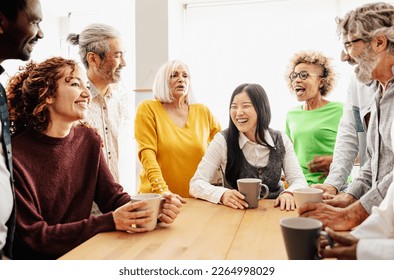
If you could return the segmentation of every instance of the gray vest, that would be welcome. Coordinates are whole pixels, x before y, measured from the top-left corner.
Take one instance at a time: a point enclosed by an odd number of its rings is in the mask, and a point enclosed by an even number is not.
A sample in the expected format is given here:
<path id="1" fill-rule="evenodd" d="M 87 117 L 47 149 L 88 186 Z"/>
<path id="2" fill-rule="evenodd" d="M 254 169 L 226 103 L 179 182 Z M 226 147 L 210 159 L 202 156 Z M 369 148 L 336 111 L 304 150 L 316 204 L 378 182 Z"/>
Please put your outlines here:
<path id="1" fill-rule="evenodd" d="M 268 147 L 270 150 L 268 164 L 264 167 L 254 166 L 249 163 L 242 152 L 241 161 L 237 164 L 240 168 L 240 174 L 239 178 L 257 178 L 261 179 L 263 183 L 267 185 L 270 191 L 268 198 L 277 198 L 284 189 L 281 180 L 281 174 L 283 163 L 284 157 L 286 152 L 282 137 L 280 132 L 275 130 L 269 129 L 269 132 L 273 140 L 275 148 Z M 222 171 L 223 180 L 224 184 L 224 187 L 231 189 L 238 189 L 238 187 L 230 185 L 225 178 L 223 170 Z M 226 140 L 227 142 L 228 131 L 227 129 L 221 132 Z M 264 189 L 262 189 L 261 197 L 264 195 Z"/>

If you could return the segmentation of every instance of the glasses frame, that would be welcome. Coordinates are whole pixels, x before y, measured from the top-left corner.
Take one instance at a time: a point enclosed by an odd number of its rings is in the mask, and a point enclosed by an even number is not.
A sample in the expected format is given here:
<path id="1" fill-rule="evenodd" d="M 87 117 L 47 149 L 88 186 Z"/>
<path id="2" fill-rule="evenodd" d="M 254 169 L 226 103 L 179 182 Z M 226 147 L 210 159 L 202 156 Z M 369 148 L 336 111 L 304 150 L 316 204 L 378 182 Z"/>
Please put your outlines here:
<path id="1" fill-rule="evenodd" d="M 322 78 L 324 76 L 311 73 L 306 72 L 308 71 L 303 70 L 299 72 L 298 73 L 294 71 L 289 74 L 289 77 L 290 81 L 295 81 L 298 77 L 302 80 L 306 80 L 309 76 L 317 76 Z M 294 73 L 295 75 L 295 76 L 293 79 L 292 77 Z M 302 74 L 304 77 L 304 78 L 301 76 Z"/>
<path id="2" fill-rule="evenodd" d="M 343 43 L 343 49 L 345 53 L 345 54 L 349 55 L 349 51 L 347 50 L 352 47 L 354 43 L 356 43 L 360 41 L 365 41 L 364 39 L 358 38 L 357 39 L 351 40 Z"/>

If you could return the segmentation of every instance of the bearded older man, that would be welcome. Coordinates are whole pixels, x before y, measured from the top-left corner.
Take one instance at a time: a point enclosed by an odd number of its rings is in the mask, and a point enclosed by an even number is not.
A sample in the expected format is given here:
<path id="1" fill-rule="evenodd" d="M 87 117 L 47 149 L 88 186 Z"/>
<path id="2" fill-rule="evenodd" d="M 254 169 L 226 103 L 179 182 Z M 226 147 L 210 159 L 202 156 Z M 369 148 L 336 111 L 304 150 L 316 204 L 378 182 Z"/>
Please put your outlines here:
<path id="1" fill-rule="evenodd" d="M 373 206 L 379 206 L 386 195 L 389 186 L 393 180 L 393 169 L 394 157 L 390 133 L 393 120 L 392 108 L 394 108 L 394 11 L 394 6 L 384 2 L 367 4 L 349 12 L 342 18 L 337 18 L 338 32 L 342 37 L 344 47 L 347 53 L 356 63 L 355 72 L 358 80 L 363 83 L 368 83 L 376 80 L 377 88 L 372 105 L 367 137 L 367 161 L 360 171 L 359 175 L 350 186 L 345 194 L 337 195 L 333 200 L 327 200 L 323 203 L 309 203 L 299 209 L 300 216 L 317 218 L 326 225 L 336 230 L 349 230 L 363 222 L 370 214 Z"/>

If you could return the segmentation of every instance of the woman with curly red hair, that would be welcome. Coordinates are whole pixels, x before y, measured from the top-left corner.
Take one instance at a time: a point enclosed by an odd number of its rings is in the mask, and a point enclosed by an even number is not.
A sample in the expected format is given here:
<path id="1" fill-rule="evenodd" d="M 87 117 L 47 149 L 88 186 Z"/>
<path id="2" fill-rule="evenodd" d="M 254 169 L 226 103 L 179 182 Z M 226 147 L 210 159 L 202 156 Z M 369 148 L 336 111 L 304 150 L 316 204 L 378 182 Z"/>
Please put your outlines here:
<path id="1" fill-rule="evenodd" d="M 91 95 L 85 84 L 85 76 L 75 61 L 57 57 L 53 57 L 39 64 L 29 63 L 24 70 L 11 79 L 7 89 L 8 93 L 12 134 L 13 156 L 17 210 L 17 219 L 13 251 L 15 259 L 52 259 L 57 258 L 96 234 L 100 232 L 118 230 L 134 232 L 141 232 L 146 230 L 135 226 L 151 220 L 152 210 L 134 211 L 147 202 L 130 203 L 130 197 L 114 180 L 102 154 L 101 148 L 102 142 L 96 131 L 86 125 L 79 123 L 86 115 Z M 177 217 L 181 203 L 168 194 L 160 220 L 169 224 Z M 94 200 L 103 212 L 102 216 L 91 216 L 91 208 Z"/>

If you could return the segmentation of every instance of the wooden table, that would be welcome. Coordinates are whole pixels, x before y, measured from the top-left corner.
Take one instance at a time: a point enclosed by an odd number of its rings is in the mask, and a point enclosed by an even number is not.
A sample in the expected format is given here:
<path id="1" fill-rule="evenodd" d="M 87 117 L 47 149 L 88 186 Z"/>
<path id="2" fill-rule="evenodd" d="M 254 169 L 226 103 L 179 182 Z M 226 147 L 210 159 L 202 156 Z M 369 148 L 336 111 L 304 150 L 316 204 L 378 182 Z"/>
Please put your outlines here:
<path id="1" fill-rule="evenodd" d="M 261 200 L 257 209 L 237 210 L 221 205 L 216 205 L 208 202 L 189 198 L 174 223 L 170 225 L 161 224 L 153 231 L 139 234 L 122 232 L 111 232 L 101 233 L 88 240 L 61 257 L 61 260 L 71 259 L 78 260 L 87 259 L 91 260 L 100 259 L 118 260 L 133 259 L 170 260 L 181 259 L 185 260 L 232 259 L 271 259 L 278 260 L 287 258 L 279 224 L 279 220 L 284 217 L 297 216 L 297 211 L 286 212 L 274 207 L 274 200 Z"/>

